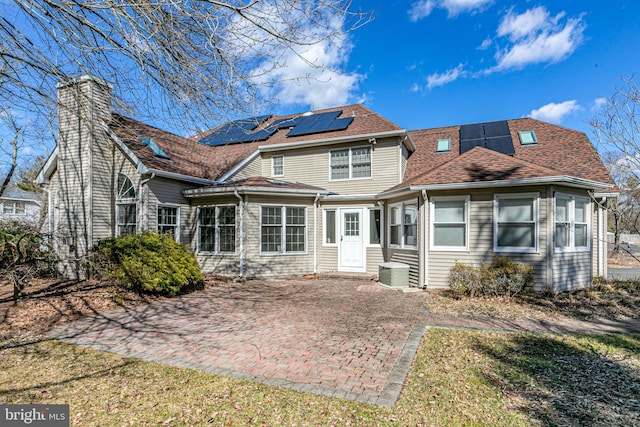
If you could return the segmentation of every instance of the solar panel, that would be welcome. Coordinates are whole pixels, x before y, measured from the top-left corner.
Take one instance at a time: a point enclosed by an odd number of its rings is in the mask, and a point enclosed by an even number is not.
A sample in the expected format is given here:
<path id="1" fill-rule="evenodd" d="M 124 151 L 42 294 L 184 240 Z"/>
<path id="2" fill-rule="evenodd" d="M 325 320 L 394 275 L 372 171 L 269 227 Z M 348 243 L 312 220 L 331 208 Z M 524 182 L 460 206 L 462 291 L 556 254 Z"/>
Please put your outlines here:
<path id="1" fill-rule="evenodd" d="M 514 155 L 515 151 L 511 136 L 501 136 L 499 137 L 487 138 L 486 143 L 486 148 L 505 154 L 510 155 Z"/>
<path id="2" fill-rule="evenodd" d="M 475 124 L 462 125 L 460 128 L 460 140 L 479 139 L 484 139 L 484 129 L 482 123 Z"/>
<path id="3" fill-rule="evenodd" d="M 198 141 L 202 144 L 214 146 L 238 143 L 260 141 L 268 139 L 269 136 L 274 133 L 277 129 L 269 130 L 264 129 L 257 132 L 252 132 L 263 122 L 271 117 L 271 115 L 264 115 L 234 121 L 221 126 L 210 134 Z"/>
<path id="4" fill-rule="evenodd" d="M 509 155 L 514 155 L 515 151 L 512 140 L 507 121 L 496 121 L 490 122 L 465 125 L 460 127 L 460 155 L 477 146 L 485 147 L 494 151 Z"/>
<path id="5" fill-rule="evenodd" d="M 510 133 L 507 121 L 496 121 L 484 123 L 484 131 L 485 137 L 489 138 L 494 137 L 499 137 L 510 136 Z"/>
<path id="6" fill-rule="evenodd" d="M 326 132 L 332 130 L 339 130 L 346 129 L 351 122 L 353 118 L 341 119 L 336 119 L 342 112 L 341 110 L 331 112 L 319 113 L 306 116 L 300 116 L 296 125 L 287 135 L 287 137 L 298 136 Z"/>
<path id="7" fill-rule="evenodd" d="M 474 139 L 472 140 L 461 140 L 460 143 L 460 154 L 462 154 L 472 149 L 477 146 L 486 147 L 483 139 Z"/>

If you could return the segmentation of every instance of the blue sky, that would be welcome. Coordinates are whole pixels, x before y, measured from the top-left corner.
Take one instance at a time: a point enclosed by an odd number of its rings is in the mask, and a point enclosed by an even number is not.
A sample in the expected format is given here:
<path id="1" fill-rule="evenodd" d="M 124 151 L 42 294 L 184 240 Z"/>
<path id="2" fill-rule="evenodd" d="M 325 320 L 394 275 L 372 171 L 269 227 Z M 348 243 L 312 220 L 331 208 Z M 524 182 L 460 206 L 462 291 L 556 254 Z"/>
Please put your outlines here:
<path id="1" fill-rule="evenodd" d="M 630 77 L 640 71 L 640 1 L 614 0 L 607 2 L 593 0 L 535 1 L 451 0 L 391 1 L 355 1 L 352 6 L 374 11 L 374 21 L 355 31 L 336 49 L 324 47 L 322 61 L 343 70 L 343 74 L 325 75 L 320 80 L 330 80 L 328 84 L 298 83 L 294 92 L 281 87 L 281 113 L 301 111 L 305 101 L 315 109 L 352 102 L 361 102 L 406 129 L 412 129 L 516 118 L 529 116 L 583 131 L 592 136 L 588 122 L 601 100 L 622 84 L 620 77 Z M 341 91 L 328 92 L 327 87 L 339 87 Z"/>

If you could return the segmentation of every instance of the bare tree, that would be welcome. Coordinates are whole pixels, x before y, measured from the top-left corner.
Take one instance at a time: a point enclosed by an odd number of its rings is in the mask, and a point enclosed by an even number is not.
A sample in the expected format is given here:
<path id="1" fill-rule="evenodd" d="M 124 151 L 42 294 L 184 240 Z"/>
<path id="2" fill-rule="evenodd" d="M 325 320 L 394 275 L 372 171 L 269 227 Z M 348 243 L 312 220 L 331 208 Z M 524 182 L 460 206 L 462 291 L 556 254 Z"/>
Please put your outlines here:
<path id="1" fill-rule="evenodd" d="M 617 200 L 608 205 L 610 213 L 611 223 L 615 237 L 615 251 L 620 251 L 620 235 L 624 232 L 640 233 L 640 89 L 632 77 L 623 79 L 624 86 L 616 89 L 610 97 L 606 99 L 600 110 L 590 123 L 601 150 L 606 152 L 605 161 L 612 176 L 620 189 L 620 195 Z"/>
<path id="2" fill-rule="evenodd" d="M 240 114 L 257 111 L 255 106 L 270 102 L 261 87 L 277 83 L 268 78 L 274 70 L 287 66 L 286 60 L 292 53 L 304 58 L 310 66 L 321 68 L 327 65 L 304 55 L 305 50 L 318 43 L 339 44 L 349 32 L 371 20 L 371 14 L 351 10 L 350 0 L 203 0 L 186 2 L 171 0 L 137 2 L 117 0 L 15 0 L 0 3 L 0 79 L 5 82 L 0 95 L 7 103 L 26 103 L 47 107 L 55 97 L 55 83 L 84 74 L 91 74 L 113 83 L 120 108 L 132 110 L 139 116 L 156 117 L 161 113 L 185 127 L 195 122 L 207 126 Z"/>
<path id="3" fill-rule="evenodd" d="M 0 187 L 0 197 L 4 192 L 11 181 L 18 165 L 18 152 L 20 147 L 22 128 L 17 123 L 15 118 L 4 111 L 0 111 L 0 122 L 6 123 L 10 128 L 13 133 L 11 140 L 7 143 L 0 138 L 0 150 L 3 154 L 3 158 L 9 158 L 8 164 L 2 165 L 8 168 Z"/>

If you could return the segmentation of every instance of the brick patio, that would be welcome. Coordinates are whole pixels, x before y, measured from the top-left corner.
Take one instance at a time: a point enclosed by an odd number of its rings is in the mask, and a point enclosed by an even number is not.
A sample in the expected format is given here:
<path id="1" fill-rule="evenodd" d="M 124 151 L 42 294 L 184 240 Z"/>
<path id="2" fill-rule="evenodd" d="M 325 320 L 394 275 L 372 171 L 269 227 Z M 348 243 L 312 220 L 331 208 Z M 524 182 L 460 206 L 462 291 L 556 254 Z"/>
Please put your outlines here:
<path id="1" fill-rule="evenodd" d="M 334 279 L 319 280 L 248 281 L 241 283 L 228 283 L 174 299 L 82 319 L 53 331 L 52 335 L 65 341 L 133 357 L 235 377 L 322 395 L 387 406 L 395 404 L 425 328 L 424 293 L 406 293 L 382 287 L 374 282 Z"/>

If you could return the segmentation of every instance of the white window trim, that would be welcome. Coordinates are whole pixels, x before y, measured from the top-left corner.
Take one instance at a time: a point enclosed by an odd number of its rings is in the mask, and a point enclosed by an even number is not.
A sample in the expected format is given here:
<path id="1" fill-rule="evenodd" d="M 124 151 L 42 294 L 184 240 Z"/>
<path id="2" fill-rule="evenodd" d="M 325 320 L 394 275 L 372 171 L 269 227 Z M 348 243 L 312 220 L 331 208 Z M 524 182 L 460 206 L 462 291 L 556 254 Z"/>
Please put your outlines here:
<path id="1" fill-rule="evenodd" d="M 122 236 L 120 230 L 120 226 L 125 225 L 135 225 L 136 234 L 139 229 L 139 212 L 138 205 L 136 201 L 132 199 L 126 199 L 123 201 L 116 201 L 116 211 L 115 215 L 116 223 L 116 236 L 118 237 Z M 133 224 L 124 224 L 120 223 L 119 218 L 118 208 L 122 206 L 126 206 L 129 205 L 134 206 L 136 211 L 136 222 Z"/>
<path id="2" fill-rule="evenodd" d="M 0 213 L 7 215 L 22 216 L 27 214 L 27 203 L 24 201 L 6 201 L 0 204 Z M 18 213 L 18 206 L 22 206 L 22 211 Z M 5 211 L 9 207 L 12 209 L 9 211 Z"/>
<path id="3" fill-rule="evenodd" d="M 367 208 L 366 213 L 367 218 L 366 218 L 364 226 L 366 226 L 367 232 L 366 247 L 370 247 L 383 248 L 385 240 L 384 235 L 385 237 L 384 216 L 384 209 L 377 207 Z M 376 210 L 380 212 L 380 243 L 371 243 L 371 237 L 370 232 L 371 226 L 370 221 L 371 215 L 371 211 L 376 211 Z"/>
<path id="4" fill-rule="evenodd" d="M 429 244 L 430 250 L 435 251 L 460 252 L 468 252 L 470 245 L 470 196 L 447 196 L 431 197 L 429 201 Z M 435 217 L 435 202 L 440 201 L 464 201 L 465 229 L 465 246 L 436 246 L 434 241 Z M 458 222 L 450 223 L 451 224 L 462 224 Z"/>
<path id="5" fill-rule="evenodd" d="M 557 192 L 554 194 L 553 205 L 553 241 L 554 253 L 572 253 L 587 252 L 591 251 L 592 245 L 592 220 L 591 209 L 592 209 L 591 200 L 587 197 L 577 196 L 570 194 Z M 569 221 L 571 229 L 570 230 L 570 246 L 562 248 L 558 248 L 555 244 L 556 234 L 556 203 L 557 197 L 561 197 L 569 199 Z M 575 245 L 575 201 L 577 200 L 587 202 L 586 214 L 587 236 L 587 246 L 576 248 Z"/>
<path id="6" fill-rule="evenodd" d="M 356 180 L 369 180 L 373 178 L 373 151 L 371 146 L 367 145 L 361 145 L 352 147 L 330 150 L 328 154 L 328 173 L 329 181 L 334 182 Z M 366 148 L 369 150 L 370 158 L 370 177 L 363 177 L 353 178 L 352 151 L 355 149 L 360 149 L 362 148 Z M 332 152 L 336 152 L 338 151 L 348 151 L 349 172 L 349 178 L 332 179 L 331 154 Z"/>
<path id="7" fill-rule="evenodd" d="M 276 177 L 281 177 L 285 175 L 284 171 L 285 165 L 284 155 L 277 155 L 271 157 L 271 176 Z M 276 174 L 274 171 L 275 166 L 274 161 L 277 157 L 278 158 L 282 159 L 282 174 Z"/>
<path id="8" fill-rule="evenodd" d="M 140 210 L 138 204 L 138 192 L 136 189 L 135 185 L 129 176 L 119 171 L 116 175 L 115 201 L 116 210 L 115 215 L 116 236 L 119 237 L 123 234 L 120 233 L 120 226 L 124 224 L 119 223 L 118 206 L 134 205 L 136 210 L 135 235 L 140 229 Z M 134 191 L 134 197 L 121 197 L 120 190 L 123 189 L 118 187 L 120 176 L 129 181 Z"/>
<path id="9" fill-rule="evenodd" d="M 160 225 L 158 221 L 158 212 L 160 208 L 177 208 L 176 215 L 176 222 L 175 227 L 176 231 L 174 234 L 175 241 L 179 243 L 180 241 L 180 237 L 181 223 L 180 219 L 181 209 L 180 205 L 174 204 L 158 204 L 156 208 L 156 231 L 159 232 L 160 230 Z M 168 226 L 174 224 L 162 224 Z"/>
<path id="10" fill-rule="evenodd" d="M 292 256 L 307 255 L 308 253 L 309 244 L 308 212 L 307 206 L 303 205 L 265 204 L 260 204 L 259 239 L 260 256 Z M 281 236 L 282 250 L 278 252 L 262 252 L 262 207 L 280 207 L 282 210 Z M 286 252 L 286 208 L 304 208 L 305 220 L 304 226 L 305 230 L 305 250 L 298 252 Z"/>
<path id="11" fill-rule="evenodd" d="M 520 193 L 498 194 L 494 194 L 493 219 L 493 240 L 494 252 L 499 253 L 539 253 L 540 228 L 539 205 L 540 194 L 536 192 L 532 192 L 530 193 Z M 499 207 L 499 199 L 518 199 L 520 198 L 528 198 L 533 199 L 534 205 L 533 203 L 534 241 L 534 248 L 510 247 L 498 247 L 498 229 Z"/>
<path id="12" fill-rule="evenodd" d="M 197 207 L 196 214 L 196 254 L 201 255 L 232 256 L 236 256 L 238 249 L 238 232 L 237 234 L 238 226 L 238 207 L 234 204 L 217 204 L 213 205 L 202 205 Z M 220 252 L 219 249 L 220 245 L 219 222 L 218 220 L 219 212 L 218 208 L 223 207 L 227 207 L 232 205 L 234 208 L 234 212 L 235 222 L 234 227 L 236 231 L 235 236 L 234 252 Z M 214 251 L 201 251 L 200 248 L 201 243 L 200 240 L 200 211 L 204 208 L 214 208 L 215 212 L 214 237 L 215 237 L 214 246 Z"/>
<path id="13" fill-rule="evenodd" d="M 323 216 L 322 239 L 322 246 L 331 247 L 338 247 L 338 242 L 337 238 L 338 234 L 338 208 L 327 208 L 323 210 Z M 327 221 L 326 218 L 328 211 L 332 211 L 335 215 L 334 220 L 334 233 L 335 243 L 327 243 L 326 240 Z"/>
<path id="14" fill-rule="evenodd" d="M 405 225 L 404 221 L 405 213 L 405 206 L 410 205 L 416 205 L 416 233 L 418 233 L 420 220 L 419 219 L 419 205 L 417 201 L 405 201 L 403 202 L 395 203 L 389 205 L 389 230 L 388 228 L 389 236 L 389 243 L 388 247 L 391 248 L 413 250 L 417 250 L 419 241 L 417 240 L 421 237 L 416 236 L 416 245 L 405 245 L 405 236 L 404 231 Z M 391 220 L 392 216 L 390 212 L 394 207 L 400 207 L 401 214 L 400 215 L 401 220 L 400 224 L 400 244 L 391 244 L 391 227 L 392 225 Z"/>

